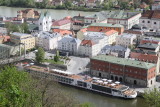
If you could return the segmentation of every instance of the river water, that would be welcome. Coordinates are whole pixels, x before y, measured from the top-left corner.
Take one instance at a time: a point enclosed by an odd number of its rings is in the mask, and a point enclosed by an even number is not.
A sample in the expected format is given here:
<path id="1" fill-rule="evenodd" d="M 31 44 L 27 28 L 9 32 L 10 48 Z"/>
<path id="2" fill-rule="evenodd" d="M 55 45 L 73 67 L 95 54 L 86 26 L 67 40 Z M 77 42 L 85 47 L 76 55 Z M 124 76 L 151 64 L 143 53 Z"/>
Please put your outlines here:
<path id="1" fill-rule="evenodd" d="M 81 14 L 82 15 L 88 15 L 96 12 L 88 12 L 78 11 L 64 10 L 60 10 L 46 9 L 34 9 L 40 12 L 48 11 L 53 19 L 58 20 L 56 19 L 61 19 L 67 16 L 73 16 Z M 22 10 L 27 8 L 22 8 L 10 7 L 0 6 L 0 16 L 15 17 L 17 16 L 17 11 Z"/>
<path id="2" fill-rule="evenodd" d="M 63 90 L 68 93 L 68 92 L 72 94 L 76 99 L 78 101 L 83 103 L 84 102 L 89 102 L 93 103 L 96 107 L 148 107 L 145 104 L 144 99 L 140 98 L 133 99 L 131 100 L 118 98 L 110 96 L 103 95 L 101 94 L 88 91 L 64 85 L 61 85 Z M 48 9 L 49 12 L 53 19 L 61 19 L 67 16 L 71 16 L 78 15 L 80 13 L 82 15 L 88 15 L 93 13 L 95 12 L 85 12 L 79 11 L 61 10 L 56 10 Z M 20 10 L 25 9 L 27 8 L 16 8 L 0 6 L 0 16 L 15 17 L 17 16 L 17 11 Z M 43 12 L 47 9 L 35 9 L 38 10 L 39 12 Z"/>

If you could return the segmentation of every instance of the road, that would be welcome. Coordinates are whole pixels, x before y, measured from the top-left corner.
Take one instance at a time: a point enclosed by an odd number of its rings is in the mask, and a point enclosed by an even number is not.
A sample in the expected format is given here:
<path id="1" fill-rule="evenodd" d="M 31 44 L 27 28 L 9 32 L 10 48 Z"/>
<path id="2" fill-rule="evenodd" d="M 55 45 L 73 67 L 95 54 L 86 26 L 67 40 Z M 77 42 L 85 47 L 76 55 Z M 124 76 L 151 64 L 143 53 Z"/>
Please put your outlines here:
<path id="1" fill-rule="evenodd" d="M 74 74 L 78 74 L 84 72 L 85 70 L 86 65 L 90 62 L 90 59 L 88 58 L 84 58 L 72 56 L 68 57 L 71 59 L 67 65 L 68 70 L 66 71 Z"/>
<path id="2" fill-rule="evenodd" d="M 26 59 L 35 59 L 35 53 L 37 52 L 32 51 L 34 52 L 31 52 L 27 54 L 26 55 Z M 45 53 L 45 59 L 47 59 L 52 58 L 49 56 L 52 56 L 53 58 L 54 54 L 46 52 Z"/>

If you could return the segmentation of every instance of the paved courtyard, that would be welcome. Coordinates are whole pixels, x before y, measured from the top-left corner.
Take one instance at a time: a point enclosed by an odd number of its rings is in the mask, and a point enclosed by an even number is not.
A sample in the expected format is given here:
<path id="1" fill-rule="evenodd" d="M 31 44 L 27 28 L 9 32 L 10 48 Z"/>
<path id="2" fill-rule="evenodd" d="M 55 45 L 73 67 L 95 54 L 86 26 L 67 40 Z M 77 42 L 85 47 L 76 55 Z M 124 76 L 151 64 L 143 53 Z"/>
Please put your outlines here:
<path id="1" fill-rule="evenodd" d="M 83 73 L 86 69 L 87 64 L 91 61 L 90 60 L 89 58 L 84 58 L 72 56 L 68 57 L 72 60 L 69 61 L 69 63 L 67 63 L 67 69 L 68 67 L 67 72 L 72 72 L 70 73 L 76 74 Z"/>

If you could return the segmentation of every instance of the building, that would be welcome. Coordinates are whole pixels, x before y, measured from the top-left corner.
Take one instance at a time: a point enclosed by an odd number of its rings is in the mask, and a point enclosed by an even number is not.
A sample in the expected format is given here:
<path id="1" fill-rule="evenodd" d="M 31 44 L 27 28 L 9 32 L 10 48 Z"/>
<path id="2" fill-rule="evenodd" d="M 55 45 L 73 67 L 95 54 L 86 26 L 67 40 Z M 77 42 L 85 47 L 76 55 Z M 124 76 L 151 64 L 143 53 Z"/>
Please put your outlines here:
<path id="1" fill-rule="evenodd" d="M 66 35 L 72 35 L 72 32 L 68 30 L 62 29 L 52 29 L 53 33 L 59 33 L 62 37 Z"/>
<path id="2" fill-rule="evenodd" d="M 107 30 L 105 29 L 109 30 L 113 30 L 117 31 L 119 35 L 123 33 L 124 31 L 124 27 L 122 25 L 118 24 L 114 24 L 102 23 L 94 23 L 90 25 L 89 25 L 87 29 L 89 31 L 91 31 L 96 30 L 100 32 L 103 30 Z"/>
<path id="3" fill-rule="evenodd" d="M 157 40 L 157 38 L 147 37 L 143 38 L 140 42 L 140 44 L 151 43 L 152 44 L 156 44 L 160 45 L 160 40 Z"/>
<path id="4" fill-rule="evenodd" d="M 91 58 L 91 66 L 90 71 L 91 69 L 91 74 L 94 76 L 102 77 L 103 78 L 107 78 L 112 80 L 119 81 L 132 84 L 135 85 L 137 85 L 145 87 L 150 87 L 154 85 L 155 84 L 156 66 L 155 64 L 138 61 L 126 59 L 124 58 L 119 58 L 112 56 L 101 55 Z"/>
<path id="5" fill-rule="evenodd" d="M 137 49 L 139 49 L 145 51 L 149 51 L 157 53 L 159 52 L 159 45 L 157 44 L 149 43 L 146 43 L 138 45 Z"/>
<path id="6" fill-rule="evenodd" d="M 72 19 L 72 30 L 77 31 L 81 29 L 84 25 L 84 16 L 82 16 L 79 14 L 78 16 L 74 16 Z"/>
<path id="7" fill-rule="evenodd" d="M 19 45 L 16 45 L 12 43 L 13 44 L 0 44 L 0 59 L 7 59 L 11 57 L 12 56 L 17 54 L 18 51 L 19 53 L 19 48 L 20 50 Z"/>
<path id="8" fill-rule="evenodd" d="M 0 33 L 6 35 L 7 33 L 7 28 L 1 27 L 0 28 Z"/>
<path id="9" fill-rule="evenodd" d="M 151 51 L 145 51 L 138 49 L 134 49 L 136 50 L 132 50 L 132 52 L 130 54 L 130 58 L 135 60 L 140 61 L 151 63 L 155 64 L 156 66 L 156 74 L 159 74 L 160 72 L 159 71 L 160 65 L 159 58 L 158 54 Z"/>
<path id="10" fill-rule="evenodd" d="M 86 32 L 85 34 L 84 41 L 83 39 L 79 47 L 79 52 L 78 52 L 80 56 L 84 56 L 91 57 L 96 56 L 104 46 L 108 44 L 108 38 L 105 33 L 97 32 Z"/>
<path id="11" fill-rule="evenodd" d="M 58 20 L 53 22 L 52 25 L 52 29 L 60 29 L 71 30 L 72 26 L 72 22 L 70 17 L 65 17 L 64 19 Z"/>
<path id="12" fill-rule="evenodd" d="M 116 45 L 122 45 L 120 46 L 128 47 L 136 44 L 135 39 L 136 41 L 136 35 L 134 34 L 129 34 L 125 33 L 120 36 L 117 36 L 116 41 Z"/>
<path id="13" fill-rule="evenodd" d="M 5 35 L 1 34 L 0 35 L 0 44 L 2 44 L 6 42 L 9 42 L 10 40 L 10 36 Z"/>
<path id="14" fill-rule="evenodd" d="M 61 6 L 63 4 L 63 0 L 53 0 L 52 3 L 54 6 Z"/>
<path id="15" fill-rule="evenodd" d="M 125 29 L 131 29 L 133 25 L 138 24 L 139 24 L 139 18 L 141 17 L 141 13 L 137 12 L 127 12 L 122 10 L 120 11 L 103 11 L 90 15 L 85 17 L 85 25 L 89 25 L 93 23 L 106 23 L 115 24 L 119 24 L 123 25 Z"/>
<path id="16" fill-rule="evenodd" d="M 140 19 L 140 25 L 144 26 L 145 27 L 158 30 L 159 28 L 160 30 L 160 10 L 147 10 L 147 11 L 143 13 L 141 18 Z"/>
<path id="17" fill-rule="evenodd" d="M 128 58 L 130 54 L 130 49 L 119 45 L 112 46 L 110 45 L 106 45 L 102 50 L 101 48 L 101 52 L 99 54 L 105 55 L 109 55 L 123 58 Z"/>
<path id="18" fill-rule="evenodd" d="M 40 13 L 39 15 L 38 11 L 36 11 L 33 9 L 27 9 L 25 10 L 17 11 L 17 18 L 21 18 L 19 19 L 24 18 L 26 19 L 31 18 L 39 18 L 40 17 Z"/>
<path id="19" fill-rule="evenodd" d="M 152 5 L 152 10 L 160 10 L 160 3 L 155 3 L 153 4 Z"/>
<path id="20" fill-rule="evenodd" d="M 61 36 L 59 33 L 52 33 L 41 31 L 39 32 L 34 34 L 34 36 L 36 39 L 35 38 L 36 42 L 36 46 L 41 47 L 45 50 L 51 50 L 59 48 L 58 47 L 58 41 L 61 40 L 62 37 Z"/>
<path id="21" fill-rule="evenodd" d="M 81 42 L 82 41 L 69 35 L 66 35 L 68 36 L 64 36 L 59 42 L 58 40 L 58 50 L 61 52 L 69 52 L 70 55 L 78 55 L 78 49 Z"/>
<path id="22" fill-rule="evenodd" d="M 96 0 L 87 0 L 86 5 L 87 7 L 92 8 L 96 6 Z"/>
<path id="23" fill-rule="evenodd" d="M 89 28 L 89 30 L 87 26 L 87 28 L 85 27 L 84 27 L 79 31 L 77 33 L 77 38 L 80 38 L 78 39 L 83 40 L 85 36 L 84 36 L 86 32 L 96 32 L 105 33 L 108 38 L 108 44 L 112 44 L 116 42 L 116 37 L 118 36 L 118 32 L 116 30 L 102 29 L 104 30 L 100 29 L 96 29 L 92 28 L 93 29 Z"/>
<path id="24" fill-rule="evenodd" d="M 38 22 L 39 30 L 42 31 L 50 31 L 52 24 L 52 19 L 48 12 L 47 11 L 43 13 L 42 12 Z"/>
<path id="25" fill-rule="evenodd" d="M 23 44 L 25 46 L 25 50 L 31 49 L 35 47 L 35 37 L 31 36 L 33 35 L 21 33 L 15 32 L 11 34 L 11 36 L 10 41 L 18 45 L 21 44 Z"/>

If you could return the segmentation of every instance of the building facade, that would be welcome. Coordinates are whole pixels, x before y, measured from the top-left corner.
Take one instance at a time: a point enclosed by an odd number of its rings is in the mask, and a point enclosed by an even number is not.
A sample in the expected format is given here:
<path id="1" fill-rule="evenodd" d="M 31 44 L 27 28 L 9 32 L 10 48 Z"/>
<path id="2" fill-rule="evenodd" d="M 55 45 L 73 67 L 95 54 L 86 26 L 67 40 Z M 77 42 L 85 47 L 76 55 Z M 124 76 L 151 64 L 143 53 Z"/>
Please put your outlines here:
<path id="1" fill-rule="evenodd" d="M 36 42 L 36 46 L 41 47 L 45 50 L 51 50 L 59 48 L 58 47 L 58 41 L 61 40 L 62 37 L 61 36 L 59 33 L 51 33 L 42 31 L 34 34 L 33 35 L 35 38 Z"/>
<path id="2" fill-rule="evenodd" d="M 17 18 L 21 18 L 19 19 L 24 18 L 26 19 L 31 18 L 39 18 L 40 17 L 40 13 L 39 15 L 38 11 L 36 11 L 33 9 L 27 9 L 25 10 L 17 11 Z"/>
<path id="3" fill-rule="evenodd" d="M 141 17 L 141 13 L 137 12 L 126 12 L 122 10 L 120 11 L 103 11 L 90 15 L 85 17 L 85 24 L 88 25 L 94 23 L 106 23 L 115 24 L 119 24 L 123 25 L 125 29 L 131 29 L 133 25 L 138 24 L 139 24 L 139 18 Z"/>
<path id="4" fill-rule="evenodd" d="M 81 42 L 82 41 L 69 35 L 66 35 L 68 36 L 64 36 L 59 42 L 58 40 L 58 50 L 62 52 L 69 52 L 69 54 L 74 55 L 78 55 L 78 49 Z"/>
<path id="5" fill-rule="evenodd" d="M 25 46 L 25 50 L 31 49 L 35 47 L 35 37 L 31 36 L 33 35 L 21 33 L 15 32 L 11 34 L 11 36 L 10 41 L 18 45 L 19 44 L 23 44 Z"/>
<path id="6" fill-rule="evenodd" d="M 52 25 L 52 29 L 60 29 L 71 30 L 72 26 L 71 18 L 70 17 L 66 17 L 66 18 L 59 20 L 53 22 Z"/>
<path id="7" fill-rule="evenodd" d="M 94 76 L 102 77 L 103 78 L 107 78 L 112 80 L 119 81 L 132 84 L 135 85 L 137 85 L 145 87 L 150 87 L 154 85 L 155 83 L 156 68 L 154 64 L 138 61 L 121 58 L 114 57 L 112 56 L 108 56 L 101 55 L 91 58 L 91 74 Z"/>
<path id="8" fill-rule="evenodd" d="M 102 48 L 100 53 L 99 54 L 105 55 L 109 55 L 123 58 L 128 58 L 130 54 L 130 49 L 128 48 L 122 47 L 124 46 L 117 45 L 113 46 L 109 45 L 107 45 L 103 48 Z"/>
<path id="9" fill-rule="evenodd" d="M 134 34 L 130 34 L 124 33 L 123 35 L 119 36 L 117 36 L 116 41 L 116 45 L 120 45 L 126 47 L 128 47 L 134 45 L 136 42 L 133 41 L 136 40 L 136 35 Z"/>
<path id="10" fill-rule="evenodd" d="M 39 30 L 42 31 L 50 31 L 52 24 L 52 19 L 48 12 L 43 12 L 45 13 L 41 13 L 41 15 L 38 21 Z"/>
<path id="11" fill-rule="evenodd" d="M 147 10 L 147 11 L 143 13 L 141 18 L 140 19 L 140 25 L 144 26 L 145 27 L 158 30 L 159 28 L 160 30 L 160 10 Z"/>
<path id="12" fill-rule="evenodd" d="M 104 46 L 108 44 L 108 38 L 105 33 L 95 32 L 86 32 L 84 39 L 84 41 L 83 39 L 79 47 L 79 55 L 82 56 L 92 57 L 97 55 Z"/>

